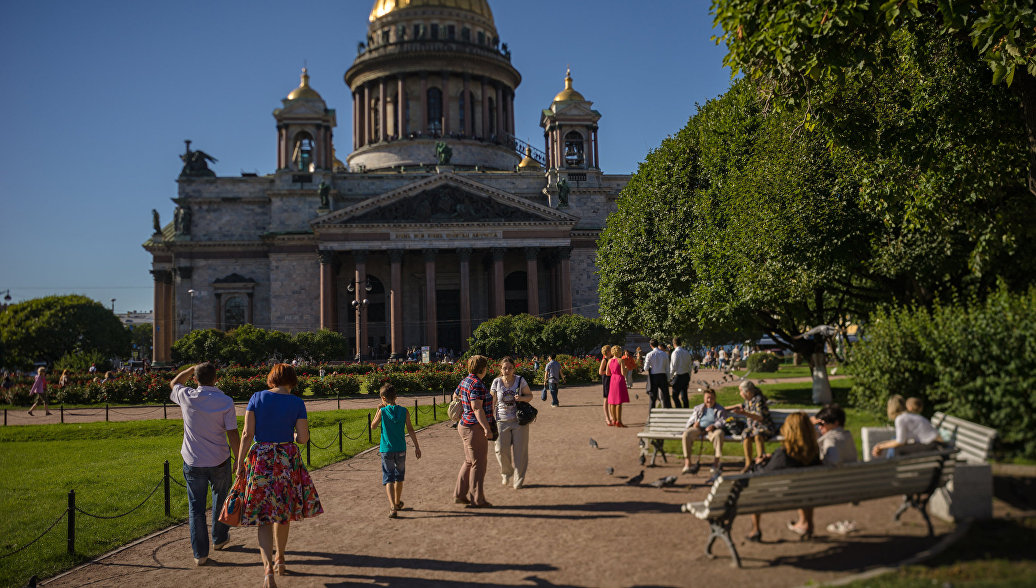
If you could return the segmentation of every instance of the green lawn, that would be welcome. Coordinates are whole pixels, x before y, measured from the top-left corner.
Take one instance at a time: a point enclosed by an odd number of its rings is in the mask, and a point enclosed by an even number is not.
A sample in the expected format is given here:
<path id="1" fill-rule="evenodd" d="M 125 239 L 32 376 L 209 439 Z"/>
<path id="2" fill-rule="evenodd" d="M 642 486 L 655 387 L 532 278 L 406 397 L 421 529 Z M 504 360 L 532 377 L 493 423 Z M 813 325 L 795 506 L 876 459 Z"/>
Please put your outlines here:
<path id="1" fill-rule="evenodd" d="M 75 490 L 77 507 L 87 512 L 105 516 L 119 515 L 140 504 L 162 480 L 163 462 L 169 460 L 172 481 L 183 483 L 181 456 L 182 422 L 152 420 L 135 422 L 40 425 L 0 428 L 0 514 L 0 557 L 9 553 L 37 538 L 66 510 L 68 491 Z M 107 521 L 76 514 L 76 556 L 67 555 L 67 520 L 62 520 L 40 540 L 19 553 L 0 560 L 0 586 L 23 586 L 31 575 L 47 577 L 159 529 L 187 519 L 186 491 L 179 484 L 171 483 L 171 517 L 165 517 L 162 487 L 131 515 Z M 310 417 L 312 470 L 340 461 L 371 447 L 366 432 L 368 410 L 344 410 L 311 413 Z M 426 426 L 432 422 L 431 405 L 420 407 L 419 423 Z M 344 442 L 341 454 L 336 440 L 339 420 L 343 422 Z M 437 408 L 438 422 L 447 418 L 444 404 Z M 372 435 L 375 444 L 380 440 L 377 430 Z M 317 445 L 331 447 L 318 450 Z"/>
<path id="2" fill-rule="evenodd" d="M 946 551 L 922 565 L 909 566 L 873 579 L 848 584 L 853 588 L 908 588 L 924 586 L 953 586 L 1017 588 L 1033 586 L 1036 575 L 1036 562 L 1032 556 L 1032 539 L 1036 534 L 1036 517 L 1031 517 L 1009 520 L 989 520 L 975 523 L 967 534 Z"/>
<path id="3" fill-rule="evenodd" d="M 808 365 L 794 366 L 790 364 L 781 364 L 777 372 L 752 372 L 750 376 L 752 380 L 760 379 L 764 380 L 790 378 L 804 378 L 811 377 L 812 373 Z M 836 366 L 828 366 L 827 371 L 831 375 L 833 371 L 836 374 L 842 371 Z M 749 371 L 743 369 L 741 370 L 735 370 L 731 373 L 744 377 Z"/>

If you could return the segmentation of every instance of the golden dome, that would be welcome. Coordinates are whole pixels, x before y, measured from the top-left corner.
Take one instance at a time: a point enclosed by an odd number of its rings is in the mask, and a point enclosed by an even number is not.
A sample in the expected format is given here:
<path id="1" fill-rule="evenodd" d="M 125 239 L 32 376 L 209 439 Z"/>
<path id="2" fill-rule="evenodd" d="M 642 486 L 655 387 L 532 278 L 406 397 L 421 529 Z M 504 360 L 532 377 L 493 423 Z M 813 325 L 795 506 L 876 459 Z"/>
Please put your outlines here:
<path id="1" fill-rule="evenodd" d="M 301 79 L 299 87 L 293 90 L 287 97 L 288 100 L 294 100 L 302 98 L 322 100 L 322 97 L 314 90 L 309 85 L 309 76 L 307 72 L 307 67 L 302 69 Z"/>
<path id="2" fill-rule="evenodd" d="M 572 88 L 572 79 L 570 73 L 570 69 L 566 70 L 565 85 L 565 89 L 558 93 L 554 98 L 554 102 L 573 101 L 585 101 L 584 96 Z"/>
<path id="3" fill-rule="evenodd" d="M 393 12 L 411 7 L 431 7 L 452 8 L 472 12 L 491 20 L 493 16 L 487 0 L 376 0 L 371 12 L 369 19 L 372 22 Z"/>
<path id="4" fill-rule="evenodd" d="M 527 146 L 525 156 L 518 165 L 518 169 L 528 169 L 532 170 L 539 169 L 540 167 L 539 163 L 534 159 L 532 157 L 531 147 Z"/>

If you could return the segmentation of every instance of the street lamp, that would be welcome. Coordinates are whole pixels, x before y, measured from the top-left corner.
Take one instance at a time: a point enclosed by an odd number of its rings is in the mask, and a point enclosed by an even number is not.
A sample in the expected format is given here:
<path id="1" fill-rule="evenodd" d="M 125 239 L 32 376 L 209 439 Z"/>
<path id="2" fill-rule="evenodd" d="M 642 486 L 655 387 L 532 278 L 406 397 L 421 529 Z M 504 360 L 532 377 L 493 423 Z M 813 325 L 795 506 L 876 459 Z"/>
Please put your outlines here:
<path id="1" fill-rule="evenodd" d="M 194 297 L 198 292 L 192 288 L 187 291 L 191 298 L 190 306 L 189 323 L 189 331 L 193 333 L 193 319 Z"/>
<path id="2" fill-rule="evenodd" d="M 365 331 L 364 326 L 362 323 L 364 318 L 363 310 L 370 303 L 366 297 L 361 300 L 354 299 L 351 303 L 356 313 L 356 348 L 355 361 L 360 362 L 364 359 L 363 346 L 366 342 L 362 340 L 362 335 Z M 369 278 L 362 282 L 363 286 L 365 292 L 369 293 L 374 289 Z M 348 283 L 347 291 L 351 293 L 356 292 L 356 287 L 362 283 L 357 281 Z"/>
<path id="3" fill-rule="evenodd" d="M 4 291 L 3 289 L 4 296 L 3 300 L 6 302 L 10 302 L 12 299 L 9 289 L 5 289 Z"/>
<path id="4" fill-rule="evenodd" d="M 110 299 L 111 303 L 111 310 L 114 314 L 114 307 L 116 300 L 116 298 L 112 298 Z"/>

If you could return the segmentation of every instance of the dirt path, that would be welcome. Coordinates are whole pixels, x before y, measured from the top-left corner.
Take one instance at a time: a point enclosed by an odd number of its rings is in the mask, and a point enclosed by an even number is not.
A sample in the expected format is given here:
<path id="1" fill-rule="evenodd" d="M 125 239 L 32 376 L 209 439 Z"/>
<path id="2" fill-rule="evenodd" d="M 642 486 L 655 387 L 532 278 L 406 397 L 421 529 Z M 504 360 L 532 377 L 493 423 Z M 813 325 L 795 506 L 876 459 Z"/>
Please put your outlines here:
<path id="1" fill-rule="evenodd" d="M 720 585 L 732 581 L 757 586 L 794 586 L 831 580 L 874 566 L 893 564 L 936 543 L 925 537 L 922 519 L 911 511 L 898 524 L 890 521 L 899 499 L 893 498 L 816 510 L 819 537 L 803 543 L 783 528 L 794 512 L 764 516 L 762 545 L 744 542 L 749 522 L 744 516 L 734 524 L 734 536 L 746 568 L 732 571 L 726 548 L 718 546 L 718 560 L 708 561 L 703 554 L 708 525 L 678 510 L 681 503 L 706 497 L 705 474 L 681 476 L 676 487 L 667 489 L 625 485 L 626 478 L 639 472 L 636 432 L 647 416 L 644 392 L 625 412 L 626 429 L 604 427 L 599 386 L 562 389 L 560 409 L 535 401 L 541 415 L 533 426 L 526 488 L 517 491 L 500 485 L 499 469 L 491 452 L 486 483 L 491 509 L 469 510 L 453 504 L 452 489 L 463 455 L 456 430 L 440 424 L 419 432 L 424 458 L 417 461 L 410 451 L 404 497 L 407 509 L 398 519 L 389 519 L 377 452 L 369 452 L 312 473 L 326 514 L 293 525 L 286 557 L 291 574 L 278 583 L 282 586 L 431 586 L 444 585 L 489 586 L 659 586 Z M 48 582 L 49 586 L 258 586 L 262 579 L 254 528 L 232 529 L 229 549 L 211 554 L 209 564 L 194 568 L 186 525 L 182 525 Z M 854 519 L 862 531 L 849 537 L 829 536 L 823 527 L 838 519 Z M 679 463 L 646 470 L 645 483 L 679 472 Z M 937 539 L 951 527 L 936 520 Z M 599 449 L 590 448 L 590 436 L 598 442 Z"/>

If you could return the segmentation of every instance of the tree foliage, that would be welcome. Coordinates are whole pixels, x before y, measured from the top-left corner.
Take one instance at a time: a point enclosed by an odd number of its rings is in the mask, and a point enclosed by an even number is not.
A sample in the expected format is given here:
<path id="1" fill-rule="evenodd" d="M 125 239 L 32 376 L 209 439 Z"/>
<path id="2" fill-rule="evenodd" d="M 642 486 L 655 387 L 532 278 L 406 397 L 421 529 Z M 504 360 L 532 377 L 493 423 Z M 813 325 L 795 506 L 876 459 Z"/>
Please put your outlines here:
<path id="1" fill-rule="evenodd" d="M 622 336 L 608 327 L 599 319 L 588 318 L 578 315 L 563 315 L 546 320 L 526 314 L 495 317 L 480 324 L 469 339 L 469 354 L 479 354 L 494 358 L 500 358 L 508 355 L 525 358 L 550 353 L 562 353 L 580 355 L 599 349 L 601 345 L 621 343 Z"/>
<path id="2" fill-rule="evenodd" d="M 0 316 L 0 339 L 5 356 L 0 363 L 12 368 L 28 368 L 38 361 L 51 363 L 67 354 L 96 351 L 106 357 L 124 357 L 129 354 L 130 335 L 116 316 L 101 303 L 80 295 L 69 295 L 38 298 L 9 306 Z"/>
<path id="3" fill-rule="evenodd" d="M 850 369 L 856 376 L 851 394 L 854 405 L 884 414 L 886 399 L 893 393 L 926 398 L 926 406 L 997 429 L 1003 448 L 1012 455 L 1036 459 L 1036 374 L 1036 286 L 1016 295 L 1002 286 L 986 298 L 968 297 L 946 303 L 938 302 L 929 308 L 915 306 L 885 309 L 875 314 L 864 332 L 863 340 L 854 350 Z"/>
<path id="4" fill-rule="evenodd" d="M 173 360 L 178 363 L 187 362 L 214 361 L 225 364 L 256 365 L 273 360 L 284 361 L 299 357 L 315 362 L 322 362 L 348 359 L 349 351 L 347 342 L 342 334 L 327 330 L 312 332 L 300 332 L 293 337 L 280 331 L 262 329 L 246 324 L 226 333 L 216 329 L 196 330 L 176 341 L 173 346 Z"/>

